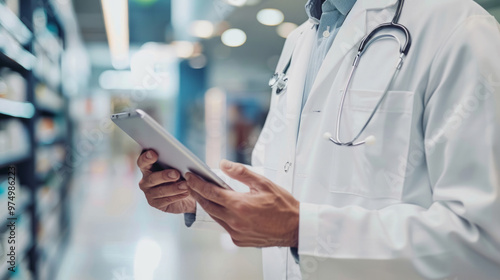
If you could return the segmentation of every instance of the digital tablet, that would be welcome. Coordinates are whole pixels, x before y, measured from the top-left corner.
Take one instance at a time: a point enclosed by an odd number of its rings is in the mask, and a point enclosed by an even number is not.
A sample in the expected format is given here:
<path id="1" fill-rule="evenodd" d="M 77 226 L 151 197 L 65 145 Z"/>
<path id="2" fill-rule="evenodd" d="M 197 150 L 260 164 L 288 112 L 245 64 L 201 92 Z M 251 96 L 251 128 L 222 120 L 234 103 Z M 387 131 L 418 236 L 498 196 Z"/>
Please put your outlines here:
<path id="1" fill-rule="evenodd" d="M 138 109 L 133 112 L 128 112 L 111 115 L 112 121 L 141 146 L 144 150 L 153 150 L 159 155 L 158 162 L 163 169 L 173 168 L 179 171 L 183 177 L 188 171 L 198 175 L 206 181 L 214 184 L 226 189 L 232 189 L 221 179 L 201 160 L 197 157 L 151 117 L 142 110 Z"/>

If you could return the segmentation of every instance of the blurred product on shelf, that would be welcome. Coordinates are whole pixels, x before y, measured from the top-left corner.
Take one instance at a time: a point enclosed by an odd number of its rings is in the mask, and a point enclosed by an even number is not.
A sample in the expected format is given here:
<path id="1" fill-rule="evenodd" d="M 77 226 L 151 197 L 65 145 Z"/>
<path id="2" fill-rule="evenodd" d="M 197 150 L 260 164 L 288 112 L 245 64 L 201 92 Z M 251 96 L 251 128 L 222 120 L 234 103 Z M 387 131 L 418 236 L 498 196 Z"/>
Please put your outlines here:
<path id="1" fill-rule="evenodd" d="M 35 111 L 33 104 L 27 101 L 27 81 L 18 73 L 5 68 L 0 71 L 0 114 L 25 118 L 30 118 L 34 115 Z"/>
<path id="2" fill-rule="evenodd" d="M 48 215 L 59 205 L 60 199 L 60 184 L 54 183 L 59 186 L 54 186 L 46 185 L 37 190 L 37 194 L 36 197 L 38 205 L 37 214 L 39 216 L 44 216 Z M 58 179 L 54 177 L 49 181 L 55 181 Z"/>
<path id="3" fill-rule="evenodd" d="M 29 153 L 29 143 L 28 132 L 26 128 L 19 119 L 10 119 L 0 121 L 0 147 L 2 147 L 0 150 L 0 164 L 14 158 L 23 157 Z"/>
<path id="4" fill-rule="evenodd" d="M 62 230 L 60 222 L 61 218 L 61 211 L 52 211 L 45 215 L 37 218 L 40 222 L 37 223 L 37 237 L 36 244 L 39 260 L 37 264 L 40 275 L 48 275 L 51 268 L 51 261 L 57 258 L 57 252 L 61 244 Z"/>
<path id="5" fill-rule="evenodd" d="M 37 61 L 33 70 L 36 77 L 37 77 L 49 85 L 52 89 L 57 89 L 61 82 L 60 58 L 63 52 L 62 40 L 56 36 L 59 31 L 57 26 L 47 23 L 47 14 L 43 8 L 36 8 L 33 13 L 33 23 L 35 39 L 33 46 L 33 52 L 37 59 Z"/>
<path id="6" fill-rule="evenodd" d="M 54 113 L 59 113 L 64 107 L 64 99 L 56 92 L 52 90 L 44 84 L 38 83 L 35 89 L 35 98 L 37 106 L 41 109 L 53 112 Z"/>
<path id="7" fill-rule="evenodd" d="M 62 118 L 58 117 L 50 118 L 52 117 L 42 117 L 37 121 L 35 130 L 36 132 L 36 139 L 39 144 L 51 144 L 57 141 L 62 139 L 66 134 L 65 122 Z"/>
<path id="8" fill-rule="evenodd" d="M 7 7 L 2 1 L 0 4 L 0 25 L 5 29 L 22 45 L 27 44 L 31 39 L 33 34 L 31 32 L 24 24 L 20 19 L 18 11 L 19 7 L 13 9 L 17 12 L 13 12 L 11 8 L 16 4 L 15 1 L 11 1 Z"/>
<path id="9" fill-rule="evenodd" d="M 69 205 L 64 199 L 69 192 L 72 170 L 63 170 L 63 164 L 67 159 L 71 162 L 73 120 L 69 116 L 67 108 L 70 97 L 87 91 L 87 84 L 90 74 L 88 59 L 79 35 L 71 1 L 42 0 L 38 1 L 0 0 L 0 175 L 7 174 L 10 165 L 16 170 L 16 179 L 24 183 L 16 188 L 16 213 L 20 218 L 16 227 L 16 260 L 17 272 L 8 273 L 2 247 L 0 251 L 0 280 L 9 279 L 55 279 L 54 273 L 61 260 L 69 232 Z M 0 247 L 4 245 L 5 222 L 4 212 L 0 211 Z M 0 187 L 0 203 L 6 204 L 4 193 Z"/>
<path id="10" fill-rule="evenodd" d="M 4 98 L 13 101 L 17 101 L 22 102 L 26 101 L 27 84 L 25 79 L 19 74 L 15 72 L 11 71 L 7 69 L 3 69 L 0 73 L 0 98 Z"/>
<path id="11" fill-rule="evenodd" d="M 19 9 L 20 0 L 4 0 L 5 4 L 12 12 L 17 17 L 21 16 L 20 15 L 20 7 Z"/>
<path id="12" fill-rule="evenodd" d="M 5 26 L 0 25 L 0 51 L 6 55 L 9 58 L 13 60 L 25 69 L 29 70 L 32 69 L 36 61 L 36 59 L 34 55 L 27 51 L 22 47 L 22 43 L 18 41 L 21 38 L 16 38 L 14 34 L 6 29 Z M 0 20 L 2 17 L 2 6 L 0 2 Z M 21 40 L 25 40 L 23 37 Z M 31 32 L 30 35 L 31 38 Z"/>
<path id="13" fill-rule="evenodd" d="M 60 84 L 61 80 L 61 76 L 59 64 L 59 60 L 52 57 L 50 57 L 54 54 L 47 54 L 47 47 L 43 48 L 40 43 L 34 43 L 34 53 L 37 58 L 37 61 L 34 67 L 33 71 L 36 77 L 45 82 L 53 88 L 56 89 Z"/>
<path id="14" fill-rule="evenodd" d="M 37 176 L 41 179 L 46 178 L 49 174 L 52 169 L 55 173 L 59 169 L 61 164 L 64 160 L 66 153 L 64 145 L 53 145 L 51 146 L 46 146 L 37 148 L 36 153 L 36 172 Z"/>

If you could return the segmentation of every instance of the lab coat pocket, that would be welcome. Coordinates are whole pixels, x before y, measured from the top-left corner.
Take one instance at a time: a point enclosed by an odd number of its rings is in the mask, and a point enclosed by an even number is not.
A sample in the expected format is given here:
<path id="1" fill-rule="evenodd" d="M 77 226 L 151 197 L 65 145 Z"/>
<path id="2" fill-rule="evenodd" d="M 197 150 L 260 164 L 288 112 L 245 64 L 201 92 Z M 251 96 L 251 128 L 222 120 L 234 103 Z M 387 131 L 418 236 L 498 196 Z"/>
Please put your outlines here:
<path id="1" fill-rule="evenodd" d="M 373 118 L 357 141 L 365 139 L 369 136 L 375 136 L 376 142 L 372 145 L 364 145 L 356 147 L 343 147 L 332 144 L 333 169 L 331 174 L 330 187 L 330 192 L 356 195 L 369 199 L 387 199 L 400 200 L 402 195 L 404 183 L 404 174 L 401 170 L 405 171 L 410 141 L 414 94 L 406 91 L 389 91 Z M 372 91 L 350 90 L 347 95 L 342 117 L 340 139 L 345 142 L 351 141 L 359 132 L 365 124 L 383 93 L 379 91 Z M 402 177 L 395 174 L 403 174 Z"/>

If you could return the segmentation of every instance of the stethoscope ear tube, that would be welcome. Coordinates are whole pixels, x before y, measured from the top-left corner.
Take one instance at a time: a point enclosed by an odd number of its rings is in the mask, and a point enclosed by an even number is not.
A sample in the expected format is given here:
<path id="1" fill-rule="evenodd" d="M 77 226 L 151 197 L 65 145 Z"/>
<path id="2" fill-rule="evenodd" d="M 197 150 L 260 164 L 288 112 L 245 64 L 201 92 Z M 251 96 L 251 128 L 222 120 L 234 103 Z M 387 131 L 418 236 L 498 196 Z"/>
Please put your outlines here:
<path id="1" fill-rule="evenodd" d="M 397 9 L 392 22 L 383 24 L 380 25 L 367 35 L 362 41 L 359 47 L 358 51 L 362 53 L 364 52 L 369 43 L 376 34 L 380 31 L 386 29 L 391 29 L 389 28 L 396 29 L 402 31 L 405 35 L 406 40 L 403 46 L 400 51 L 406 56 L 408 54 L 412 44 L 412 40 L 411 35 L 408 29 L 403 25 L 398 23 L 404 6 L 404 0 L 399 0 Z"/>
<path id="2" fill-rule="evenodd" d="M 404 0 L 399 0 L 398 2 L 398 6 L 396 12 L 392 21 L 393 24 L 397 24 L 399 21 L 402 11 L 404 4 Z"/>
<path id="3" fill-rule="evenodd" d="M 400 52 L 406 55 L 408 54 L 412 44 L 412 40 L 411 35 L 408 29 L 404 26 L 399 24 L 390 23 L 386 23 L 381 25 L 376 28 L 362 40 L 357 52 L 364 53 L 367 48 L 371 43 L 375 35 L 382 30 L 393 29 L 399 30 L 403 32 L 405 36 L 405 42 L 400 48 Z M 393 37 L 399 41 L 394 35 L 386 35 Z"/>

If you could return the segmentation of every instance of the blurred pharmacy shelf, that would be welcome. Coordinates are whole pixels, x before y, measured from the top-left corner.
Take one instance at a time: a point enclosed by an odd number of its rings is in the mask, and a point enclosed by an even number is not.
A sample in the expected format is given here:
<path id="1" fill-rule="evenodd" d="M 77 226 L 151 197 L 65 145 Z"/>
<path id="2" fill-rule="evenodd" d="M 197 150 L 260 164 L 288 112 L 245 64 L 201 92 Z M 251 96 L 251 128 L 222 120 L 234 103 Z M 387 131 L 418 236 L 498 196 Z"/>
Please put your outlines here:
<path id="1" fill-rule="evenodd" d="M 74 14 L 65 12 L 72 9 L 63 5 L 71 5 L 71 1 L 33 0 L 0 0 L 0 205 L 2 209 L 0 213 L 0 280 L 9 279 L 35 280 L 52 279 L 64 255 L 64 250 L 69 234 L 68 202 L 66 198 L 72 173 L 64 169 L 65 162 L 72 157 L 72 123 L 68 109 L 69 96 L 75 92 L 68 93 L 65 89 L 79 90 L 74 84 L 85 84 L 74 80 L 74 70 L 64 64 L 64 54 L 68 51 L 68 37 L 72 40 L 71 45 L 75 46 L 76 26 L 72 25 Z M 8 272 L 5 252 L 7 244 L 7 217 L 11 217 L 6 208 L 7 202 L 12 200 L 12 194 L 8 193 L 8 170 L 15 170 L 15 214 L 18 219 L 16 226 L 16 273 Z"/>

